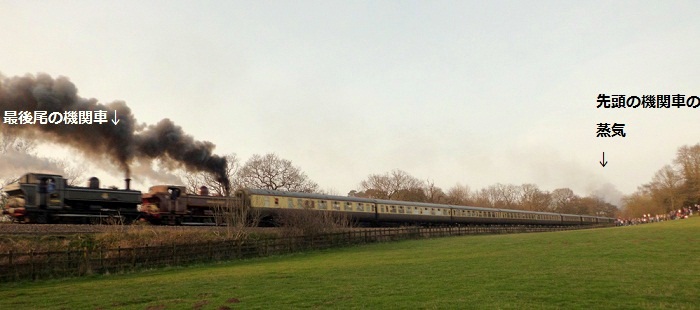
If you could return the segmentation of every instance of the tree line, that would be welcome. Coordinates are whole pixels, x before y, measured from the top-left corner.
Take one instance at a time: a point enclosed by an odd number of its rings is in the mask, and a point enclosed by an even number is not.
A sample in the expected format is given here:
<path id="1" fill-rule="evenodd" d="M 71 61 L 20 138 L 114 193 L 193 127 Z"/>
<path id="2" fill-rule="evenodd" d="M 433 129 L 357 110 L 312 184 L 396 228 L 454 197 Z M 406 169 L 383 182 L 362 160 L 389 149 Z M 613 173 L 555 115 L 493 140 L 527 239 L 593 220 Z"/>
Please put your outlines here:
<path id="1" fill-rule="evenodd" d="M 497 183 L 474 191 L 467 185 L 457 184 L 445 191 L 439 187 L 431 180 L 423 181 L 401 170 L 394 170 L 383 174 L 373 174 L 361 182 L 359 191 L 351 191 L 349 195 L 360 197 L 446 204 L 492 208 L 521 210 L 605 216 L 615 216 L 617 210 L 616 206 L 606 202 L 601 198 L 594 196 L 581 197 L 577 195 L 569 188 L 561 188 L 550 191 L 543 190 L 533 183 L 518 185 Z"/>
<path id="2" fill-rule="evenodd" d="M 623 207 L 622 216 L 628 218 L 639 218 L 645 215 L 656 215 L 667 214 L 683 208 L 697 206 L 700 202 L 700 143 L 692 146 L 685 145 L 679 148 L 671 164 L 665 165 L 654 174 L 651 181 L 638 187 L 637 191 L 623 198 Z"/>
<path id="3" fill-rule="evenodd" d="M 457 184 L 445 191 L 431 180 L 421 180 L 402 170 L 397 169 L 381 174 L 371 174 L 359 183 L 358 189 L 349 192 L 348 196 L 367 198 L 420 202 L 507 209 L 593 215 L 615 217 L 618 210 L 615 206 L 594 195 L 584 197 L 578 196 L 570 188 L 561 188 L 550 191 L 543 190 L 534 184 L 515 185 L 498 183 L 481 189 L 473 190 L 467 185 Z M 255 155 L 242 164 L 235 154 L 226 156 L 229 163 L 229 179 L 232 180 L 231 189 L 244 188 L 259 188 L 277 190 L 327 194 L 298 167 L 293 165 L 291 161 L 281 158 L 275 154 Z M 206 173 L 184 173 L 183 177 L 190 193 L 198 193 L 200 185 L 206 185 L 214 195 L 232 195 L 225 192 L 225 187 Z"/>

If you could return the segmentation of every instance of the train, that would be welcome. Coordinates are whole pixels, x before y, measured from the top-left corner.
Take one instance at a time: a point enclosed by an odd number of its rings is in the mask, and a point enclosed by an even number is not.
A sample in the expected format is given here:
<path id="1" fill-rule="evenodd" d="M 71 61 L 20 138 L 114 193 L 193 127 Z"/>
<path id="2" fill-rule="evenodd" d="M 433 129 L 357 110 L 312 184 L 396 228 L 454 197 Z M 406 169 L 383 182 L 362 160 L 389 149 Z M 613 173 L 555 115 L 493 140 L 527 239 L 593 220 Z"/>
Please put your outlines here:
<path id="1" fill-rule="evenodd" d="M 126 223 L 143 220 L 153 224 L 174 225 L 216 225 L 222 223 L 221 214 L 252 214 L 273 223 L 274 218 L 284 212 L 325 212 L 346 216 L 353 222 L 374 225 L 500 225 L 614 225 L 615 219 L 610 217 L 515 210 L 389 200 L 256 189 L 242 189 L 235 191 L 233 197 L 210 196 L 206 187 L 201 187 L 199 194 L 189 194 L 184 186 L 168 185 L 158 185 L 150 187 L 147 193 L 130 189 L 130 179 L 125 179 L 125 189 L 101 188 L 97 178 L 90 178 L 87 187 L 69 186 L 62 176 L 53 174 L 27 173 L 16 182 L 6 186 L 7 201 L 2 212 L 16 222 L 31 223 L 101 223 L 109 222 Z"/>

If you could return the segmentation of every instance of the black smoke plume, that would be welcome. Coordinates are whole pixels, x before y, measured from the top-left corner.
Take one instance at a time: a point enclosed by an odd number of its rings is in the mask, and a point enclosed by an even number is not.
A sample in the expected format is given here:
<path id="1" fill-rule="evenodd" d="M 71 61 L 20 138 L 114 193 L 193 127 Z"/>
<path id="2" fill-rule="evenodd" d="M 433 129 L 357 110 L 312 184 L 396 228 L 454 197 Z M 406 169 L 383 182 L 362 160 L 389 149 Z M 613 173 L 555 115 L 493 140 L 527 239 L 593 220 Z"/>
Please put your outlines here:
<path id="1" fill-rule="evenodd" d="M 169 119 L 164 119 L 155 125 L 138 124 L 130 108 L 122 100 L 104 104 L 94 99 L 81 98 L 77 94 L 77 87 L 65 77 L 53 78 L 46 74 L 7 78 L 0 75 L 0 111 L 4 120 L 0 125 L 1 130 L 32 139 L 54 142 L 68 145 L 91 157 L 101 159 L 110 158 L 130 177 L 131 172 L 129 167 L 132 160 L 145 158 L 162 160 L 173 166 L 181 166 L 190 171 L 205 171 L 214 174 L 218 181 L 228 186 L 229 182 L 226 172 L 227 163 L 225 158 L 212 154 L 215 145 L 210 142 L 195 140 Z M 107 123 L 79 124 L 6 124 L 5 111 L 30 111 L 33 116 L 35 111 L 57 112 L 62 114 L 66 111 L 107 111 Z M 115 125 L 110 121 L 114 116 L 116 110 L 119 122 Z"/>

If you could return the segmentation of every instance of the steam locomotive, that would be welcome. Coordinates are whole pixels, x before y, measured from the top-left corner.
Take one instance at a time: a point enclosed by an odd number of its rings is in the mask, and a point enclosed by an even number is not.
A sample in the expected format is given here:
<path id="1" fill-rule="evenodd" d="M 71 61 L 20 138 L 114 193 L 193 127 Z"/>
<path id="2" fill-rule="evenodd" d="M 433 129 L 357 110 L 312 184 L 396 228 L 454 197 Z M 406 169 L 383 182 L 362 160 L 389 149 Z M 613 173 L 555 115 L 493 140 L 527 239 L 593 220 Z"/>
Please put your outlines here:
<path id="1" fill-rule="evenodd" d="M 152 186 L 146 194 L 130 189 L 130 179 L 126 180 L 126 189 L 101 189 L 97 178 L 91 178 L 87 187 L 69 186 L 60 175 L 29 173 L 21 177 L 18 182 L 5 186 L 8 198 L 2 212 L 18 222 L 33 223 L 102 223 L 112 221 L 119 223 L 128 223 L 138 220 L 148 221 L 155 224 L 184 225 L 220 224 L 220 214 L 249 214 L 253 210 L 261 219 L 272 219 L 283 210 L 287 212 L 328 212 L 345 215 L 356 222 L 379 224 L 395 223 L 418 224 L 499 224 L 554 225 L 591 225 L 595 224 L 614 225 L 615 219 L 607 217 L 460 206 L 314 194 L 276 191 L 260 189 L 243 189 L 235 192 L 235 197 L 220 197 L 208 195 L 206 187 L 202 187 L 198 195 L 188 194 L 183 186 L 162 185 Z"/>

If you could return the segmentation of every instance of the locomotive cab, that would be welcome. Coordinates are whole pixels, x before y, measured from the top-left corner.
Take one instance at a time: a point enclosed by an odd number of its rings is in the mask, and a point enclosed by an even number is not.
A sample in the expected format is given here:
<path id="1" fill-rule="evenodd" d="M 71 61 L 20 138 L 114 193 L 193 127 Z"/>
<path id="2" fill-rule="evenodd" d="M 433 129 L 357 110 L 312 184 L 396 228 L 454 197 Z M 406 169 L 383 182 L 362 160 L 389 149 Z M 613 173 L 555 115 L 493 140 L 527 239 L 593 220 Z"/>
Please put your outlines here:
<path id="1" fill-rule="evenodd" d="M 159 185 L 150 187 L 148 193 L 143 194 L 142 200 L 142 211 L 152 214 L 162 213 L 183 214 L 186 212 L 186 204 L 181 202 L 181 195 L 184 199 L 185 188 L 184 186 L 162 185 Z"/>
<path id="2" fill-rule="evenodd" d="M 26 217 L 27 213 L 33 213 L 41 215 L 35 217 L 34 221 L 43 222 L 47 220 L 46 216 L 41 216 L 48 210 L 54 209 L 59 210 L 64 207 L 63 198 L 66 185 L 64 180 L 61 176 L 49 174 L 27 173 L 18 179 L 17 182 L 7 185 L 4 190 L 8 196 L 8 200 L 3 209 L 3 214 L 9 214 L 14 220 L 21 221 L 29 220 Z"/>
<path id="3" fill-rule="evenodd" d="M 229 197 L 213 196 L 203 195 L 208 193 L 205 187 L 200 188 L 199 195 L 187 194 L 185 186 L 163 185 L 151 186 L 148 193 L 143 194 L 142 207 L 141 211 L 147 214 L 151 222 L 156 223 L 201 225 L 202 224 L 214 224 L 220 221 L 216 218 L 236 206 L 235 200 Z"/>

